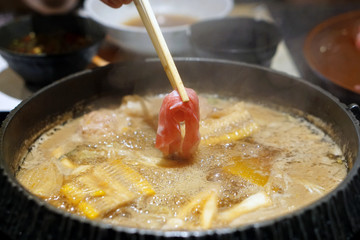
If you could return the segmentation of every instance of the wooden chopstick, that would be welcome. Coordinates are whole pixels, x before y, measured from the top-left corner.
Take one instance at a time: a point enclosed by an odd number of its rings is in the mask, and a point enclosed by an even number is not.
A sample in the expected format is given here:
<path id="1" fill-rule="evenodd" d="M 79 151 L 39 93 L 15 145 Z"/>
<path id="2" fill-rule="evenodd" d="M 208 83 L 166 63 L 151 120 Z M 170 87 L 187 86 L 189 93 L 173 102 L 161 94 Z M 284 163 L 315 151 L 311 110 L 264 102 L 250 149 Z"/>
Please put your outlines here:
<path id="1" fill-rule="evenodd" d="M 174 62 L 164 38 L 151 6 L 148 0 L 134 0 L 137 9 L 144 25 L 149 35 L 152 42 L 161 62 L 173 89 L 177 90 L 183 102 L 190 101 L 182 81 Z"/>

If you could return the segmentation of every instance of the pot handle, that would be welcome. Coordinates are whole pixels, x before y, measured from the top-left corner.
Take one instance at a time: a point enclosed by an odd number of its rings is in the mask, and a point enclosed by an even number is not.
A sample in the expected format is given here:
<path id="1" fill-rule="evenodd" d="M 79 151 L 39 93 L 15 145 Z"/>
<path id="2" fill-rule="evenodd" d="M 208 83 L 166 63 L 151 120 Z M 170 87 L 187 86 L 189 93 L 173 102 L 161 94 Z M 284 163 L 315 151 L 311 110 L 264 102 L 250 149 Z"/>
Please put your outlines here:
<path id="1" fill-rule="evenodd" d="M 353 113 L 356 118 L 356 119 L 360 121 L 360 106 L 358 104 L 354 103 L 348 105 L 348 109 Z"/>

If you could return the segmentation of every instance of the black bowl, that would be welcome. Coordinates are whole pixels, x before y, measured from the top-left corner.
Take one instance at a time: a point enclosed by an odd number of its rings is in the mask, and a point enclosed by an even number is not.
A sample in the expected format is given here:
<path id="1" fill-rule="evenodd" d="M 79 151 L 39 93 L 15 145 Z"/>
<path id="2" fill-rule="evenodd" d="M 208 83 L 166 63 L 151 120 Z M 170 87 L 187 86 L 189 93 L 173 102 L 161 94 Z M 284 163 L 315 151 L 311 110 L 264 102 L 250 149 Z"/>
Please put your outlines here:
<path id="1" fill-rule="evenodd" d="M 230 18 L 217 19 L 202 21 L 191 25 L 190 32 L 190 40 L 196 54 L 200 57 L 220 58 L 225 59 L 239 61 L 266 66 L 270 66 L 271 60 L 276 52 L 278 44 L 281 40 L 281 35 L 276 25 L 270 22 L 262 20 L 257 20 L 252 18 L 238 17 L 228 17 Z"/>
<path id="2" fill-rule="evenodd" d="M 85 69 L 91 61 L 92 58 L 97 52 L 101 42 L 105 36 L 105 31 L 99 24 L 90 19 L 74 15 L 52 16 L 25 16 L 15 20 L 0 28 L 0 54 L 7 62 L 10 68 L 19 74 L 29 86 L 40 87 L 59 79 L 72 73 Z M 37 34 L 53 34 L 60 31 L 85 36 L 91 40 L 85 45 L 67 52 L 61 52 L 58 54 L 28 54 L 16 52 L 8 49 L 10 45 L 15 39 L 19 39 L 33 32 Z"/>

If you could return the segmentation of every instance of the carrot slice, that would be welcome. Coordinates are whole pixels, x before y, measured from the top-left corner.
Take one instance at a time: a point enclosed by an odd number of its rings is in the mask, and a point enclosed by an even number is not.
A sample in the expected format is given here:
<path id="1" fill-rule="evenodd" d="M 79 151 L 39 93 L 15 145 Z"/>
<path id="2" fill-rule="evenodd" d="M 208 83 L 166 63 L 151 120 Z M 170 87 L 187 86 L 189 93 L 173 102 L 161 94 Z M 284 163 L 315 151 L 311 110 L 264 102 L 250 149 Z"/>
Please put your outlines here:
<path id="1" fill-rule="evenodd" d="M 250 158 L 246 159 L 238 158 L 234 158 L 235 162 L 234 164 L 227 166 L 223 167 L 223 170 L 232 174 L 235 175 L 239 176 L 255 184 L 260 186 L 264 186 L 268 181 L 270 174 L 272 162 L 273 161 L 269 160 L 265 161 L 264 159 L 256 158 Z"/>

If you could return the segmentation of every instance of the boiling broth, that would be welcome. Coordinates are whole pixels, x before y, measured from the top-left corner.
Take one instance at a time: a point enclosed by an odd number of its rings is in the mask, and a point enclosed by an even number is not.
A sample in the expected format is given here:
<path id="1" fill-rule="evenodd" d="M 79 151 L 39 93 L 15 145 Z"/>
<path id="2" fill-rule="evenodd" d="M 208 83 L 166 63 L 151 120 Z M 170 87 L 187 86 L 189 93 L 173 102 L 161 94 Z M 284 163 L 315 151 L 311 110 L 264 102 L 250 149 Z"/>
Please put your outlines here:
<path id="1" fill-rule="evenodd" d="M 208 229 L 243 225 L 277 217 L 291 212 L 315 201 L 336 187 L 345 177 L 347 173 L 346 161 L 339 147 L 324 131 L 302 118 L 262 106 L 233 99 L 222 99 L 217 96 L 200 95 L 200 130 L 202 138 L 197 151 L 191 159 L 168 159 L 163 157 L 161 152 L 154 147 L 156 134 L 158 112 L 164 95 L 147 97 L 131 96 L 125 97 L 120 106 L 96 109 L 78 118 L 56 127 L 41 136 L 31 147 L 31 151 L 25 155 L 17 178 L 27 189 L 47 202 L 65 211 L 91 219 L 102 221 L 116 225 L 150 229 L 175 230 Z"/>

